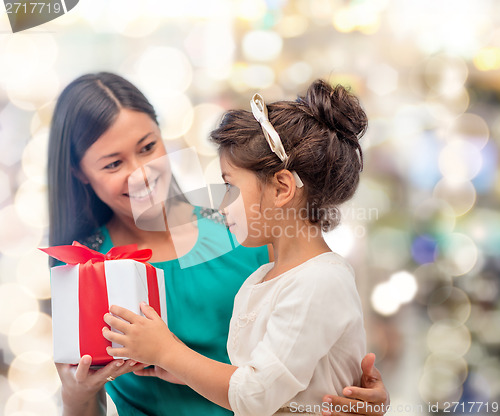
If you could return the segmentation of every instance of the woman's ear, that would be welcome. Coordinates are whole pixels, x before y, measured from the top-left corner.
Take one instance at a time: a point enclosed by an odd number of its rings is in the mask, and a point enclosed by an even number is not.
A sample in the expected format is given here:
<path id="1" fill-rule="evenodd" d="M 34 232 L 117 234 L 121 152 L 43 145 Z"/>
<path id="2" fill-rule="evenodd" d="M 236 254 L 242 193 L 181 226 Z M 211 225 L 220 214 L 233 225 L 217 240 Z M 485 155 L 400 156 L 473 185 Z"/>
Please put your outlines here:
<path id="1" fill-rule="evenodd" d="M 282 207 L 288 203 L 294 198 L 296 191 L 296 183 L 292 173 L 288 170 L 284 169 L 274 174 L 273 186 L 275 187 L 275 207 Z"/>
<path id="2" fill-rule="evenodd" d="M 85 175 L 80 169 L 76 169 L 72 168 L 71 170 L 73 175 L 74 176 L 81 182 L 86 185 L 89 184 L 89 180 L 88 179 Z"/>

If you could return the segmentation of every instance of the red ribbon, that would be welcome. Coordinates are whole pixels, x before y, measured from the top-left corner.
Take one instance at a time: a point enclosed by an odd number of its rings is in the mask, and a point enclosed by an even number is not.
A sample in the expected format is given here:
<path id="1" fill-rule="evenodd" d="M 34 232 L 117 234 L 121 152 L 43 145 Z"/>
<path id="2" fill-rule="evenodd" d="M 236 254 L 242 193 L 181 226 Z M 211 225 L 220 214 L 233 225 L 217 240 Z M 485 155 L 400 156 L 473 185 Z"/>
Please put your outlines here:
<path id="1" fill-rule="evenodd" d="M 72 245 L 55 246 L 40 250 L 61 261 L 73 265 L 80 264 L 79 271 L 79 302 L 80 352 L 81 356 L 88 354 L 92 356 L 92 365 L 104 365 L 114 359 L 106 353 L 106 347 L 112 344 L 102 336 L 102 329 L 104 322 L 102 318 L 109 310 L 105 273 L 104 262 L 108 260 L 131 259 L 145 264 L 146 268 L 149 305 L 155 309 L 157 313 L 161 316 L 159 293 L 156 273 L 156 269 L 147 262 L 152 256 L 152 250 L 148 249 L 138 250 L 136 244 L 114 247 L 105 254 L 100 253 L 85 246 L 75 241 Z"/>

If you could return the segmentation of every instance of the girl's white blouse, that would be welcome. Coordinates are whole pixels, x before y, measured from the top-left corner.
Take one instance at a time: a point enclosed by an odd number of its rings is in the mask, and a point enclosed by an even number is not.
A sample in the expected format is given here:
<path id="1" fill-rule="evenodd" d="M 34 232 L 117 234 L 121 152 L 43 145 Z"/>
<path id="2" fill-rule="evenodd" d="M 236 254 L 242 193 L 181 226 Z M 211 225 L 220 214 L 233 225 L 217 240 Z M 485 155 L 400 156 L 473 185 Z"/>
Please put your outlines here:
<path id="1" fill-rule="evenodd" d="M 361 304 L 356 288 L 353 271 L 349 264 L 337 253 L 329 252 L 321 254 L 269 281 L 261 282 L 265 275 L 272 267 L 272 262 L 262 266 L 246 280 L 236 295 L 227 344 L 229 357 L 232 364 L 239 367 L 233 374 L 230 380 L 228 399 L 234 413 L 238 416 L 261 416 L 272 415 L 281 407 L 288 406 L 292 409 L 320 409 L 324 394 L 340 394 L 345 386 L 358 384 L 361 377 L 360 362 L 365 354 L 366 342 Z"/>

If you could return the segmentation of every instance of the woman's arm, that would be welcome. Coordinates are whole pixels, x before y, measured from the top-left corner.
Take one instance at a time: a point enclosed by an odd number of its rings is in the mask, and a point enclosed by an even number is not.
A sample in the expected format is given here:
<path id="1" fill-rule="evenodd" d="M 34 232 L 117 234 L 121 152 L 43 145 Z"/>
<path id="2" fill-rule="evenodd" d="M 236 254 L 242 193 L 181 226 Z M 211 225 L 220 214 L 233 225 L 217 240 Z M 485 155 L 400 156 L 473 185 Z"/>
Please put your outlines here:
<path id="1" fill-rule="evenodd" d="M 341 410 L 352 410 L 351 414 L 357 414 L 375 416 L 383 416 L 389 408 L 390 400 L 389 393 L 385 387 L 379 370 L 374 366 L 375 360 L 375 354 L 371 354 L 366 355 L 362 361 L 361 366 L 363 372 L 361 380 L 361 387 L 347 386 L 343 391 L 345 398 L 339 396 L 329 395 L 324 396 L 323 401 L 329 404 L 330 412 L 323 410 L 323 416 L 340 416 L 346 413 Z"/>
<path id="2" fill-rule="evenodd" d="M 104 386 L 110 376 L 115 378 L 125 373 L 145 368 L 143 364 L 132 360 L 126 362 L 123 360 L 115 360 L 99 370 L 94 370 L 90 369 L 92 358 L 88 355 L 84 355 L 80 360 L 78 366 L 67 364 L 55 363 L 62 385 L 61 391 L 63 406 L 63 416 L 101 416 L 106 414 L 106 395 Z"/>
<path id="3" fill-rule="evenodd" d="M 103 334 L 106 339 L 121 344 L 123 348 L 114 348 L 108 347 L 108 353 L 113 356 L 122 356 L 131 357 L 145 363 L 156 365 L 166 370 L 171 374 L 214 403 L 231 410 L 228 399 L 229 380 L 237 367 L 210 359 L 192 350 L 183 343 L 178 341 L 152 307 L 141 302 L 141 310 L 146 317 L 140 316 L 126 309 L 114 305 L 109 309 L 112 314 L 105 314 L 104 319 L 107 324 L 124 334 L 111 331 L 106 327 L 103 328 Z M 112 315 L 117 315 L 125 320 L 118 318 Z"/>

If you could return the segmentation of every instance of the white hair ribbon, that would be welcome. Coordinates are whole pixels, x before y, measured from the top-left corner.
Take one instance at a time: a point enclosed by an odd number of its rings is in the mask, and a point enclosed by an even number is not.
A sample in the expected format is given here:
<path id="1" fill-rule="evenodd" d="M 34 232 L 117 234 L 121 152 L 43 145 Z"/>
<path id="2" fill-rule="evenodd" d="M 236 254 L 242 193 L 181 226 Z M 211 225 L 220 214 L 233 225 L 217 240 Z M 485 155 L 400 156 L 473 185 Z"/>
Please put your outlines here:
<path id="1" fill-rule="evenodd" d="M 253 115 L 260 124 L 267 142 L 269 145 L 271 150 L 279 157 L 281 161 L 286 163 L 289 158 L 286 153 L 279 135 L 272 125 L 269 120 L 267 107 L 262 96 L 256 93 L 252 98 L 250 102 Z M 298 175 L 295 171 L 292 171 L 297 187 L 299 188 L 303 187 L 303 183 Z"/>

